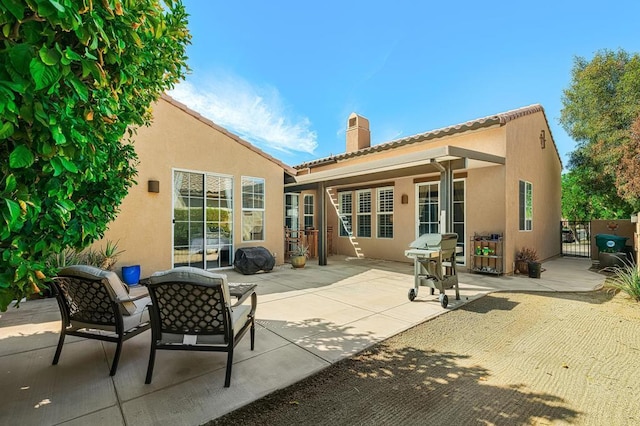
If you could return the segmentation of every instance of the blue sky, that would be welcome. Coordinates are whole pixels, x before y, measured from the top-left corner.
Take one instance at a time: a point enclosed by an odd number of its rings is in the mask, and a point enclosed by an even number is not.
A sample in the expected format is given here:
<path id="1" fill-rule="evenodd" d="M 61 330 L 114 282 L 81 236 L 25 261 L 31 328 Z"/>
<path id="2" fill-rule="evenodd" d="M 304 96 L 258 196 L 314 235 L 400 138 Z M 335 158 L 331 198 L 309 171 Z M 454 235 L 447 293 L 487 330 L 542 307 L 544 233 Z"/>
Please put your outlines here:
<path id="1" fill-rule="evenodd" d="M 257 1 L 185 0 L 193 43 L 188 49 L 190 76 L 168 94 L 289 165 L 344 152 L 347 117 L 353 111 L 370 119 L 372 145 L 537 103 L 543 105 L 564 165 L 575 145 L 558 123 L 563 89 L 569 86 L 574 56 L 592 57 L 598 49 L 624 49 L 630 53 L 640 52 L 640 2 L 634 0 L 610 2 L 546 0 L 531 2 L 415 1 Z"/>

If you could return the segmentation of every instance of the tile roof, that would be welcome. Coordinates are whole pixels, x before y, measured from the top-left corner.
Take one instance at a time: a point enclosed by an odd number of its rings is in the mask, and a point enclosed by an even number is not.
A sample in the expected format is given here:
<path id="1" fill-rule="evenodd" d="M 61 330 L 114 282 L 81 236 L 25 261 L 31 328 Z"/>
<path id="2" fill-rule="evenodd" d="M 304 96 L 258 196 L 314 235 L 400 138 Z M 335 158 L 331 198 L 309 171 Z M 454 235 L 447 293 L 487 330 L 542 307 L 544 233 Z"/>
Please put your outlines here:
<path id="1" fill-rule="evenodd" d="M 161 95 L 161 99 L 180 109 L 208 126 L 224 134 L 238 143 L 242 145 L 281 167 L 290 175 L 296 175 L 297 171 L 279 160 L 256 147 L 249 142 L 230 132 L 224 128 L 216 124 L 212 121 L 202 116 L 202 115 L 186 106 L 186 105 L 179 102 L 165 93 Z"/>
<path id="2" fill-rule="evenodd" d="M 524 116 L 540 112 L 544 114 L 544 110 L 542 106 L 538 104 L 532 105 L 480 118 L 462 123 L 398 139 L 388 142 L 375 145 L 352 152 L 345 153 L 310 161 L 298 165 L 292 166 L 297 170 L 335 162 L 346 159 L 365 155 L 376 152 L 384 151 L 411 144 L 427 140 L 435 139 L 468 131 L 491 127 L 495 125 L 504 125 L 509 122 Z M 558 157 L 561 161 L 557 148 L 554 144 Z"/>

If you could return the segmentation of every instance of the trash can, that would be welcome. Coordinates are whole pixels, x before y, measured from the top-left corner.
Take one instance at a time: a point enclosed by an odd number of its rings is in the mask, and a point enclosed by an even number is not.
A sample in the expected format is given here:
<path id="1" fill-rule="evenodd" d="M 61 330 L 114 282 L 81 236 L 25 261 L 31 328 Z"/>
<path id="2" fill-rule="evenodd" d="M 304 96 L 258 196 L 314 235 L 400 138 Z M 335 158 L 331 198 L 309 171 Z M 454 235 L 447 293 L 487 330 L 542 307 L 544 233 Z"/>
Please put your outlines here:
<path id="1" fill-rule="evenodd" d="M 532 278 L 540 278 L 541 276 L 541 263 L 539 262 L 528 262 L 528 269 L 529 277 Z"/>
<path id="2" fill-rule="evenodd" d="M 626 244 L 628 237 L 624 237 L 615 235 L 605 234 L 598 234 L 595 236 L 596 240 L 596 244 L 600 252 L 622 252 Z"/>

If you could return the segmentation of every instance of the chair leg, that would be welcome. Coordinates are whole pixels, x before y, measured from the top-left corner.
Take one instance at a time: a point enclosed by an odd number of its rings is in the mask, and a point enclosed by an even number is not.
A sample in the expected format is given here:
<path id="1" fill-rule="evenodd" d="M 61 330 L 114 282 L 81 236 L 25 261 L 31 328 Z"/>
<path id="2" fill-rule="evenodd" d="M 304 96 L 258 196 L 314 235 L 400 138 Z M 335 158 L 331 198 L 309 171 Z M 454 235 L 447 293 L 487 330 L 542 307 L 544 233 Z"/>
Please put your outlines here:
<path id="1" fill-rule="evenodd" d="M 230 387 L 231 373 L 232 369 L 233 357 L 233 353 L 234 349 L 233 346 L 231 346 L 228 353 L 226 371 L 225 382 L 224 387 Z"/>
<path id="2" fill-rule="evenodd" d="M 66 336 L 64 326 L 61 332 L 58 344 L 54 357 L 52 364 L 53 365 L 57 365 L 61 352 L 64 342 Z"/>
<path id="3" fill-rule="evenodd" d="M 252 321 L 250 329 L 250 346 L 252 351 L 254 350 L 255 334 L 255 322 L 253 318 Z"/>
<path id="4" fill-rule="evenodd" d="M 110 372 L 110 376 L 114 376 L 116 373 L 117 368 L 119 359 L 121 353 L 123 342 L 122 338 L 118 341 L 117 345 L 116 350 Z"/>
<path id="5" fill-rule="evenodd" d="M 152 380 L 152 376 L 154 367 L 156 351 L 155 345 L 152 343 L 150 351 L 149 361 L 148 366 L 145 382 L 145 384 L 150 384 Z"/>

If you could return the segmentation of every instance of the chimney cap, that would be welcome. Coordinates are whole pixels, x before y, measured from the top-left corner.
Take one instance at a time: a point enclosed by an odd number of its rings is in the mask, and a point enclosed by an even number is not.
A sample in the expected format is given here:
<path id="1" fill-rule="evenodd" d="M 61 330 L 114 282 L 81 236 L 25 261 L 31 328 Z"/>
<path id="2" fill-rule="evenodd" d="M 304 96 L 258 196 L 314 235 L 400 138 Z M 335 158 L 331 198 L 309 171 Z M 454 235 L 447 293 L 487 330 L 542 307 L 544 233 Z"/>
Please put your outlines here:
<path id="1" fill-rule="evenodd" d="M 354 112 L 353 112 L 349 115 L 348 122 L 348 128 L 357 127 L 369 129 L 369 120 L 363 116 L 358 114 Z"/>

